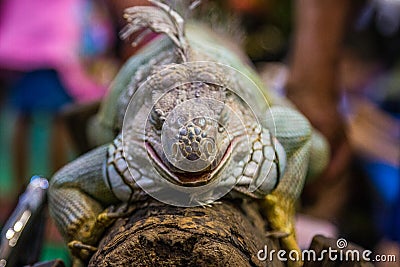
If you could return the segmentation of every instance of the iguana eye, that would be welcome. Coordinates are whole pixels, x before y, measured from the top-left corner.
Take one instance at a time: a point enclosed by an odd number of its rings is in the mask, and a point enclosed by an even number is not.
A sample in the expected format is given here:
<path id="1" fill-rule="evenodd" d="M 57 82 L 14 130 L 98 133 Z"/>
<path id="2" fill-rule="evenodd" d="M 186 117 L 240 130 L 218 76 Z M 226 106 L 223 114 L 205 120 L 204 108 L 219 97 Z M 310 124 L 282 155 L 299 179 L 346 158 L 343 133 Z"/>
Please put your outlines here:
<path id="1" fill-rule="evenodd" d="M 206 123 L 206 122 L 205 118 L 199 118 L 197 121 L 199 126 L 201 127 L 205 127 Z"/>
<path id="2" fill-rule="evenodd" d="M 161 130 L 162 128 L 162 126 L 165 120 L 164 113 L 161 109 L 152 109 L 151 114 L 150 112 L 149 120 L 152 125 L 153 125 L 156 130 Z"/>

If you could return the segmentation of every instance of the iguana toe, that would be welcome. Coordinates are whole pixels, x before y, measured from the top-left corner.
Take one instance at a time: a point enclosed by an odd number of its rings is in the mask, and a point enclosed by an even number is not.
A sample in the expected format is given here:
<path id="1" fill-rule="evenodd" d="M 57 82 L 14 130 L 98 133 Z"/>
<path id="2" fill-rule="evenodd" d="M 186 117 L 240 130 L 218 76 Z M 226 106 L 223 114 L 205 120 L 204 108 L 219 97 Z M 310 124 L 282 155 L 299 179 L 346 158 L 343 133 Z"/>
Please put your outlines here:
<path id="1" fill-rule="evenodd" d="M 77 258 L 84 260 L 87 260 L 93 253 L 97 251 L 97 247 L 96 247 L 82 243 L 81 241 L 74 240 L 68 243 L 68 247 L 70 250 L 72 255 Z"/>

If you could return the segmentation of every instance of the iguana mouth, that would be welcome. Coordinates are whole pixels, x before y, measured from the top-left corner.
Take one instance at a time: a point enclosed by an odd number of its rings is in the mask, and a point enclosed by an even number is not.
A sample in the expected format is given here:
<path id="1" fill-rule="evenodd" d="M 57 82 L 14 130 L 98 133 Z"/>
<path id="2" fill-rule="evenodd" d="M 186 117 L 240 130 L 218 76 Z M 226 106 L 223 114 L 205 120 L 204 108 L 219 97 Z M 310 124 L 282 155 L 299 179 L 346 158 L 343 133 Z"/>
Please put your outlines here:
<path id="1" fill-rule="evenodd" d="M 184 186 L 192 187 L 204 185 L 208 183 L 212 180 L 217 177 L 217 175 L 223 168 L 226 164 L 230 157 L 232 151 L 233 145 L 233 140 L 228 146 L 223 156 L 219 162 L 213 170 L 202 171 L 198 172 L 180 172 L 174 171 L 166 165 L 156 152 L 150 143 L 146 142 L 145 143 L 146 148 L 150 158 L 155 164 L 156 169 L 161 173 L 163 177 L 169 181 L 179 185 Z"/>

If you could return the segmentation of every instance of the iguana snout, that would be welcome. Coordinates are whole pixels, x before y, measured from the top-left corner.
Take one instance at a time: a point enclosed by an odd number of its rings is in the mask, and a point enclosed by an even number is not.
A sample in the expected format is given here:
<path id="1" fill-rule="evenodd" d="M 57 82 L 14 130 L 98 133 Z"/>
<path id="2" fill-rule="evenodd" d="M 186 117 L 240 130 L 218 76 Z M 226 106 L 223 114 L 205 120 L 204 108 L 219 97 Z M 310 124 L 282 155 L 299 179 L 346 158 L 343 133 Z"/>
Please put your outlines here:
<path id="1" fill-rule="evenodd" d="M 221 113 L 224 109 L 224 103 L 215 99 L 196 97 L 195 93 L 193 98 L 186 98 L 183 102 L 174 103 L 173 107 L 167 112 L 158 112 L 164 115 L 161 129 L 159 132 L 159 144 L 157 138 L 148 139 L 149 143 L 148 149 L 153 150 L 149 152 L 158 169 L 165 178 L 181 185 L 192 186 L 207 183 L 214 179 L 228 159 L 230 155 L 229 145 L 232 141 L 229 134 L 224 126 L 221 122 Z M 156 136 L 153 132 L 152 136 Z"/>

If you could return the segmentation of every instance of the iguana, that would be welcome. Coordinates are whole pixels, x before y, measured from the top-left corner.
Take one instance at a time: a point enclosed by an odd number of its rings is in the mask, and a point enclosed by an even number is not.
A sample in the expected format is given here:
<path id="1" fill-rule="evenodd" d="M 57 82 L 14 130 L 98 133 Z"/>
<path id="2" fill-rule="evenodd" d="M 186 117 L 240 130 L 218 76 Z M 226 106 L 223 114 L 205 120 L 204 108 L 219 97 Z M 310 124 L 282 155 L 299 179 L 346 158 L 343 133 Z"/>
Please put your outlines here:
<path id="1" fill-rule="evenodd" d="M 99 147 L 78 158 L 57 172 L 51 179 L 49 193 L 49 203 L 50 213 L 65 238 L 74 257 L 74 266 L 80 266 L 92 253 L 104 230 L 116 218 L 124 215 L 125 209 L 114 209 L 109 206 L 121 203 L 131 203 L 137 201 L 147 194 L 173 205 L 187 206 L 200 205 L 206 206 L 227 193 L 233 197 L 253 198 L 261 201 L 264 213 L 274 233 L 279 235 L 285 248 L 299 250 L 295 239 L 294 226 L 295 204 L 300 194 L 309 168 L 316 173 L 322 170 L 328 159 L 328 149 L 325 142 L 315 133 L 306 118 L 284 100 L 280 100 L 267 90 L 245 56 L 237 48 L 202 25 L 183 20 L 181 16 L 164 3 L 154 0 L 149 0 L 153 6 L 127 8 L 125 15 L 128 23 L 121 36 L 126 38 L 131 34 L 145 28 L 162 34 L 129 59 L 117 76 L 94 121 L 90 126 L 92 139 L 96 141 Z"/>

